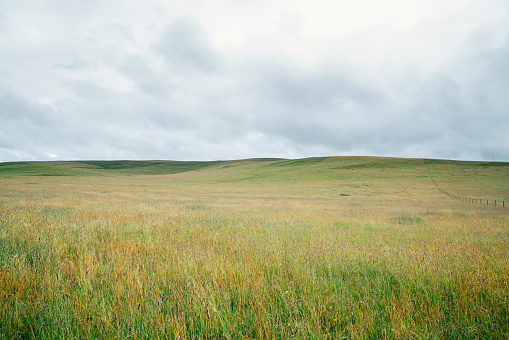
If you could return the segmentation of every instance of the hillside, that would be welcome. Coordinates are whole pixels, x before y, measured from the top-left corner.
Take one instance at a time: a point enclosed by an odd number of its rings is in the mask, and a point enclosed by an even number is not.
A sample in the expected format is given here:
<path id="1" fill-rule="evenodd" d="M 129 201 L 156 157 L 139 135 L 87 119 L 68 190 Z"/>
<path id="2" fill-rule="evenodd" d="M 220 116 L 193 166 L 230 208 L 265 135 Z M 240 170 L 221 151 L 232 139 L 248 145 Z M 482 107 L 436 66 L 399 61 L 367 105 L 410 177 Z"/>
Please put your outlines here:
<path id="1" fill-rule="evenodd" d="M 509 201 L 509 163 L 501 162 L 482 162 L 371 157 L 314 157 L 301 159 L 255 159 L 220 161 L 100 161 L 16 162 L 0 163 L 0 178 L 19 177 L 67 177 L 158 176 L 169 176 L 174 183 L 186 184 L 214 185 L 219 183 L 239 187 L 257 184 L 256 190 L 278 188 L 289 195 L 296 194 L 349 196 L 354 195 L 368 197 L 380 196 L 385 197 L 399 196 L 424 199 L 428 195 L 437 195 L 437 190 L 429 176 L 433 176 L 437 185 L 453 195 L 503 201 Z"/>

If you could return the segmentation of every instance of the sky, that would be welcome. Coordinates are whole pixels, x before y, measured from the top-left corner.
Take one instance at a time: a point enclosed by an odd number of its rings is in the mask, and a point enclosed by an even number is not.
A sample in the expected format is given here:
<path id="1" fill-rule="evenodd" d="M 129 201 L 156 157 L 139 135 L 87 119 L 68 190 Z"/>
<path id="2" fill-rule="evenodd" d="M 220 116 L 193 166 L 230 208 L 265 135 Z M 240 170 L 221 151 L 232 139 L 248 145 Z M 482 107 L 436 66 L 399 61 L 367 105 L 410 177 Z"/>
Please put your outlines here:
<path id="1" fill-rule="evenodd" d="M 113 160 L 118 159 L 219 160 L 264 157 L 299 158 L 315 156 L 346 156 L 350 155 L 509 161 L 509 1 L 505 0 L 212 0 L 163 1 L 79 0 L 0 0 L 0 161 L 53 160 Z"/>

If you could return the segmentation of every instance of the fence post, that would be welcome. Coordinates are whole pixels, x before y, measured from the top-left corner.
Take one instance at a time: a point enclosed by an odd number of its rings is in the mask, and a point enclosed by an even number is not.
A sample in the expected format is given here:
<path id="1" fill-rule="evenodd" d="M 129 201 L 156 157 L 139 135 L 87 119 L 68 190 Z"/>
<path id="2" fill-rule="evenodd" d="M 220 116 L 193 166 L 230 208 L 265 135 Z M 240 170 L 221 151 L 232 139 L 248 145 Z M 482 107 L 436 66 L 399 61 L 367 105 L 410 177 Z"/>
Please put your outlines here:
<path id="1" fill-rule="evenodd" d="M 494 205 L 495 207 L 496 205 L 496 199 Z"/>

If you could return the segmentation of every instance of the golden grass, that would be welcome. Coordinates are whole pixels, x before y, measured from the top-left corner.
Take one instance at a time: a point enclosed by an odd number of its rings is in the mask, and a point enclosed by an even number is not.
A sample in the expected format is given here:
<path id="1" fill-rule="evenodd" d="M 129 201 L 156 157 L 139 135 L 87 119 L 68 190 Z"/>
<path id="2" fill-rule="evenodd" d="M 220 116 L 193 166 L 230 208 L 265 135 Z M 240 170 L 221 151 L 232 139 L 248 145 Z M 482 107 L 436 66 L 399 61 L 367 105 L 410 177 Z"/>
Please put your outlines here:
<path id="1" fill-rule="evenodd" d="M 320 167 L 296 170 L 289 176 L 267 166 L 259 171 L 241 162 L 229 168 L 214 168 L 174 175 L 87 177 L 0 177 L 0 337 L 7 339 L 40 338 L 80 339 L 84 338 L 139 339 L 150 338 L 213 339 L 332 338 L 372 339 L 429 338 L 509 338 L 509 332 L 509 209 L 473 205 L 451 199 L 438 191 L 427 176 L 427 168 L 380 168 L 370 166 L 353 170 Z M 448 177 L 444 169 L 436 170 L 443 184 Z M 449 189 L 461 187 L 456 179 Z"/>

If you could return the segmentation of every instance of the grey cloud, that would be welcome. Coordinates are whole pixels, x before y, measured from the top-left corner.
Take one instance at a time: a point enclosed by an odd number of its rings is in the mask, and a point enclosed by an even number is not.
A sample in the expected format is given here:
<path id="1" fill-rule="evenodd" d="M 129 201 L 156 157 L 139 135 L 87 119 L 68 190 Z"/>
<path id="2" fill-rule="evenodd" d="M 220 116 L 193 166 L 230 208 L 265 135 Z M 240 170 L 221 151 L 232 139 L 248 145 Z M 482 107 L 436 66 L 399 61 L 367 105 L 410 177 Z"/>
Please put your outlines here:
<path id="1" fill-rule="evenodd" d="M 377 89 L 372 87 L 369 83 L 360 83 L 355 79 L 354 75 L 337 68 L 311 70 L 303 70 L 298 67 L 291 68 L 276 63 L 269 67 L 263 65 L 264 72 L 255 72 L 254 80 L 244 92 L 256 93 L 245 108 L 244 117 L 250 117 L 247 123 L 254 128 L 276 135 L 284 136 L 295 143 L 310 144 L 327 144 L 333 146 L 338 143 L 347 143 L 352 134 L 358 134 L 362 126 L 356 123 L 364 123 L 364 127 L 371 125 L 364 118 L 369 117 L 384 116 L 381 111 L 384 101 Z"/>
<path id="2" fill-rule="evenodd" d="M 509 79 L 506 66 L 502 60 L 508 60 L 509 45 L 506 43 L 494 50 L 491 46 L 488 51 L 477 46 L 471 46 L 473 53 L 465 56 L 455 65 L 441 74 L 436 74 L 425 81 L 413 86 L 410 92 L 415 104 L 408 109 L 424 118 L 422 130 L 436 131 L 434 135 L 429 132 L 429 137 L 423 147 L 434 151 L 435 155 L 446 158 L 458 155 L 472 159 L 490 159 L 492 153 L 497 154 L 503 159 L 508 159 L 509 153 L 503 145 L 509 143 L 509 117 L 506 112 L 509 102 L 507 91 L 509 87 Z"/>
<path id="3" fill-rule="evenodd" d="M 150 144 L 146 142 L 155 136 L 145 133 L 142 129 L 133 127 L 137 120 L 122 110 L 112 110 L 110 107 L 107 118 L 104 111 L 92 106 L 68 107 L 55 108 L 19 97 L 13 96 L 2 96 L 0 100 L 0 110 L 3 124 L 0 135 L 0 155 L 5 159 L 33 159 L 38 160 L 51 158 L 49 155 L 57 155 L 59 159 L 77 159 L 84 158 L 95 159 L 106 153 L 111 157 L 117 157 L 121 155 L 128 155 L 132 158 L 142 154 Z M 10 119 L 4 119 L 4 114 Z M 43 121 L 38 117 L 44 117 Z"/>
<path id="4" fill-rule="evenodd" d="M 375 87 L 368 78 L 360 82 L 355 79 L 355 72 L 349 74 L 341 70 L 330 69 L 326 72 L 301 70 L 275 64 L 265 68 L 271 72 L 258 72 L 251 89 L 256 93 L 256 98 L 252 100 L 243 117 L 250 117 L 249 125 L 259 131 L 286 138 L 293 145 L 304 145 L 327 148 L 339 152 L 349 152 L 359 148 L 371 150 L 379 154 L 388 149 L 397 154 L 413 145 L 415 150 L 432 148 L 435 155 L 441 155 L 444 149 L 449 154 L 476 154 L 477 147 L 464 147 L 470 143 L 474 143 L 473 137 L 488 138 L 495 135 L 492 130 L 503 131 L 502 122 L 493 124 L 493 118 L 500 115 L 505 99 L 496 92 L 490 92 L 480 80 L 491 72 L 483 69 L 468 82 L 455 79 L 458 74 L 437 74 L 420 81 L 405 78 L 405 89 L 393 88 L 394 79 L 387 79 L 386 88 Z M 435 145 L 434 141 L 445 139 L 446 147 Z M 503 84 L 494 88 L 499 92 L 509 87 Z M 503 72 L 493 72 L 492 77 L 499 77 Z M 488 101 L 473 100 L 476 95 Z M 497 63 L 487 63 L 491 69 Z M 472 61 L 464 67 L 473 66 Z"/>
<path id="5" fill-rule="evenodd" d="M 58 114 L 52 107 L 16 96 L 12 95 L 4 95 L 0 97 L 0 116 L 2 123 L 2 127 L 0 130 L 0 145 L 4 151 L 0 153 L 8 159 L 18 160 L 18 155 L 26 159 L 44 159 L 48 157 L 44 152 L 37 151 L 44 149 L 46 144 L 53 145 L 58 142 L 59 129 L 58 124 Z"/>
<path id="6" fill-rule="evenodd" d="M 4 31 L 4 30 L 6 26 L 6 16 L 1 13 L 0 14 L 0 31 Z"/>
<path id="7" fill-rule="evenodd" d="M 164 72 L 161 72 L 153 63 L 142 56 L 134 55 L 128 57 L 123 63 L 119 65 L 119 70 L 134 82 L 132 83 L 145 94 L 151 96 L 151 97 L 162 98 L 174 91 L 176 85 L 175 83 L 175 79 Z"/>
<path id="8" fill-rule="evenodd" d="M 160 39 L 154 46 L 154 51 L 162 56 L 167 62 L 173 71 L 177 72 L 182 71 L 186 72 L 201 71 L 205 71 L 209 72 L 217 69 L 219 65 L 219 57 L 207 37 L 205 32 L 198 22 L 190 18 L 181 18 L 168 25 L 164 30 Z"/>
<path id="9" fill-rule="evenodd" d="M 345 70 L 339 70 L 335 67 L 315 70 L 301 70 L 298 66 L 290 67 L 279 65 L 268 72 L 262 74 L 263 79 L 259 82 L 267 85 L 266 94 L 281 105 L 286 107 L 303 108 L 309 110 L 318 110 L 337 107 L 337 104 L 344 104 L 348 101 L 355 103 L 374 103 L 377 99 L 377 94 L 370 88 L 368 84 L 357 84 L 352 74 L 348 74 Z"/>
<path id="10" fill-rule="evenodd" d="M 52 123 L 54 113 L 52 108 L 46 105 L 32 102 L 13 95 L 4 95 L 6 94 L 0 96 L 0 117 L 5 127 L 11 124 L 15 127 L 19 124 L 23 126 L 30 126 L 34 125 L 44 127 Z"/>

